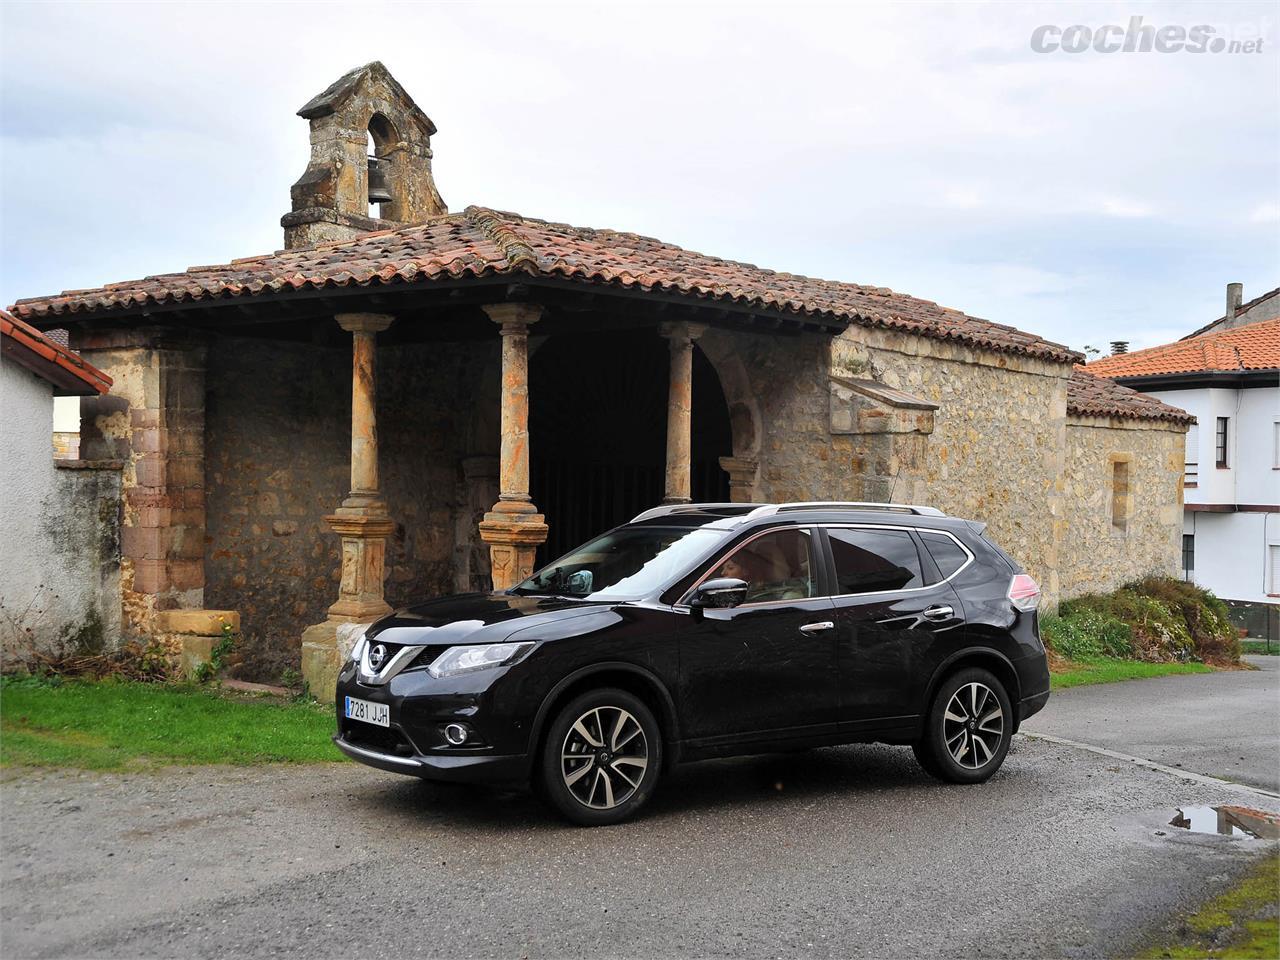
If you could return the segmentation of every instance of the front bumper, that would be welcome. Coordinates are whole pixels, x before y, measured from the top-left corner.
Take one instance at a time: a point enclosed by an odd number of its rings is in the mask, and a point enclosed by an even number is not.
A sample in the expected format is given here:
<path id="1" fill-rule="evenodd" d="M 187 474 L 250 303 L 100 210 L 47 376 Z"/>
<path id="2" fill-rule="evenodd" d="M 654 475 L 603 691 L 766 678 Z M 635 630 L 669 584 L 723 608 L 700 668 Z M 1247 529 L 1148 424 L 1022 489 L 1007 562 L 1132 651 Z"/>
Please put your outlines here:
<path id="1" fill-rule="evenodd" d="M 333 737 L 333 741 L 340 751 L 352 759 L 379 769 L 439 781 L 449 782 L 509 784 L 520 783 L 528 778 L 527 756 L 523 755 L 507 756 L 483 755 L 433 756 L 403 756 L 348 742 L 339 734 Z"/>

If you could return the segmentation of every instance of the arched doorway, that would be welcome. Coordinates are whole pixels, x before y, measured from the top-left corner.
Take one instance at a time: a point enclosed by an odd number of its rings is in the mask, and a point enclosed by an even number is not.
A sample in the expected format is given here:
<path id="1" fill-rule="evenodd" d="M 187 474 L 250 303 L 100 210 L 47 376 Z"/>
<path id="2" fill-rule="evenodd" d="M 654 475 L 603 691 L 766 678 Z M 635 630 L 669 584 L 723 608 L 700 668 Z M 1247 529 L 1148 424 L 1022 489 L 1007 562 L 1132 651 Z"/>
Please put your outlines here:
<path id="1" fill-rule="evenodd" d="M 663 500 L 669 361 L 668 342 L 652 329 L 619 333 L 572 334 L 548 338 L 531 356 L 529 380 L 530 400 L 531 496 L 550 528 L 547 542 L 539 549 L 536 563 L 540 565 Z M 732 452 L 729 412 L 716 372 L 701 351 L 695 348 L 693 368 L 692 453 L 692 500 L 728 501 L 728 479 L 718 461 Z"/>

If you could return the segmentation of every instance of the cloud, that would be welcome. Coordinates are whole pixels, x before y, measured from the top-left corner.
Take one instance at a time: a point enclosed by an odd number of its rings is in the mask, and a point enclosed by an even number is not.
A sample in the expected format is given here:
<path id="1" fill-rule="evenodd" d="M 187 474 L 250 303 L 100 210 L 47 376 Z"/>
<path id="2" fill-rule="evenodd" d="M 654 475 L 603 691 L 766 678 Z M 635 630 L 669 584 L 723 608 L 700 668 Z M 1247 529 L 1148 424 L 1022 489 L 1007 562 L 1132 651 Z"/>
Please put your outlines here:
<path id="1" fill-rule="evenodd" d="M 1272 201 L 1262 203 L 1253 209 L 1248 219 L 1250 223 L 1266 224 L 1280 222 L 1280 203 Z"/>
<path id="2" fill-rule="evenodd" d="M 1280 148 L 1280 98 L 1275 47 L 1251 57 L 1037 55 L 1028 46 L 1039 23 L 1118 23 L 1122 8 L 1085 3 L 780 5 L 362 4 L 355 16 L 370 29 L 350 31 L 341 5 L 231 4 L 102 4 L 10 4 L 0 7 L 0 129 L 4 154 L 0 224 L 1 300 L 225 260 L 277 247 L 291 184 L 307 163 L 307 127 L 293 112 L 346 69 L 382 59 L 440 128 L 433 142 L 437 182 L 451 209 L 482 203 L 584 225 L 630 229 L 711 253 L 815 275 L 889 286 L 1077 345 L 1157 329 L 1194 329 L 1218 314 L 1226 279 L 1244 280 L 1247 294 L 1275 286 L 1276 155 Z M 1149 22 L 1220 22 L 1219 4 L 1144 6 Z M 1270 6 L 1233 4 L 1231 17 L 1259 22 Z"/>

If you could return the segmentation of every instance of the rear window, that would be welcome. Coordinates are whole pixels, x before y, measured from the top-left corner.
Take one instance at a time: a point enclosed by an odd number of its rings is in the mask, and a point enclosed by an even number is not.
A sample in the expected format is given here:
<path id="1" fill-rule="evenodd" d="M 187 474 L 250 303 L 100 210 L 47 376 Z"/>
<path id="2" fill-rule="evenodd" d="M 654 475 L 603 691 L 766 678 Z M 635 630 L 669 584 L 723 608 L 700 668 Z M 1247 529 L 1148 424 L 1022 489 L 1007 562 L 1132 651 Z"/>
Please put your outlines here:
<path id="1" fill-rule="evenodd" d="M 911 535 L 905 531 L 838 528 L 828 528 L 837 581 L 837 595 L 843 595 L 908 589 L 923 586 L 923 577 L 919 555 Z"/>
<path id="2" fill-rule="evenodd" d="M 940 571 L 942 579 L 947 579 L 959 570 L 968 561 L 968 555 L 956 541 L 944 534 L 920 531 L 919 535 Z"/>

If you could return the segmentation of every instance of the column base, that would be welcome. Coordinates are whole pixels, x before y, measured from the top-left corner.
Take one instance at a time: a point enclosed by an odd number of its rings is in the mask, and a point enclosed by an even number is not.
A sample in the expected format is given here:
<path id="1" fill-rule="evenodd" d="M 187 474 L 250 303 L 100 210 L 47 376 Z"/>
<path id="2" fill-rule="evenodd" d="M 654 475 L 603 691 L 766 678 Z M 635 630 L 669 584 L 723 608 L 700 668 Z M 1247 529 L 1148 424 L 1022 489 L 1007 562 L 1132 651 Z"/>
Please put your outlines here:
<path id="1" fill-rule="evenodd" d="M 321 702 L 330 702 L 335 698 L 337 676 L 360 635 L 370 624 L 366 622 L 350 622 L 334 620 L 328 620 L 305 628 L 302 637 L 301 672 L 311 695 Z"/>
<path id="2" fill-rule="evenodd" d="M 494 511 L 487 513 L 479 526 L 480 538 L 490 546 L 492 583 L 494 590 L 506 590 L 528 578 L 532 574 L 536 548 L 547 540 L 548 527 L 542 514 L 499 512 L 496 506 Z"/>

